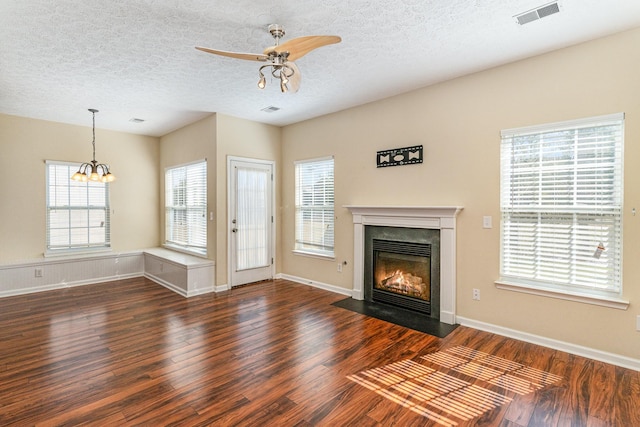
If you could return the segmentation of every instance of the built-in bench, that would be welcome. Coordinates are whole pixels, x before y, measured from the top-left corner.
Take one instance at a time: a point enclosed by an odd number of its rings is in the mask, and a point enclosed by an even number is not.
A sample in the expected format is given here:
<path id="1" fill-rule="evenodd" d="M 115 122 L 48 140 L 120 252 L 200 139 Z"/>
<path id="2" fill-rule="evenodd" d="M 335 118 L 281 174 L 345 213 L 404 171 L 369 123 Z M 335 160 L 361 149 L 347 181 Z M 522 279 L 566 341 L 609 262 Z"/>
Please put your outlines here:
<path id="1" fill-rule="evenodd" d="M 214 283 L 215 279 L 215 261 L 162 248 L 152 248 L 144 250 L 123 253 L 111 252 L 35 259 L 12 264 L 0 265 L 0 297 L 10 296 L 111 281 L 144 276 L 186 297 L 217 291 L 225 290 L 225 287 L 216 288 Z"/>
<path id="2" fill-rule="evenodd" d="M 214 261 L 162 248 L 151 248 L 143 251 L 144 257 L 144 276 L 186 297 L 189 297 L 215 291 L 215 265 Z"/>

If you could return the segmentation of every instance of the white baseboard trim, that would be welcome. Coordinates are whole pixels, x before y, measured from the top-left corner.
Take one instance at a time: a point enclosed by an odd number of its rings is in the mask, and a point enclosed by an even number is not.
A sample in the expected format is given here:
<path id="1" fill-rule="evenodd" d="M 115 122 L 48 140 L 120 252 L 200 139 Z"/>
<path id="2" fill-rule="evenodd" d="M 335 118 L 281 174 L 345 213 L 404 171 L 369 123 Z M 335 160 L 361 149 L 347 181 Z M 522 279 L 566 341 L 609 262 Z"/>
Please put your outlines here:
<path id="1" fill-rule="evenodd" d="M 208 288 L 197 289 L 192 291 L 187 291 L 161 278 L 149 273 L 145 272 L 144 277 L 186 298 L 192 297 L 218 291 L 214 287 Z"/>
<path id="2" fill-rule="evenodd" d="M 158 277 L 151 274 L 145 272 L 143 276 L 154 282 L 180 295 L 186 298 L 187 296 L 187 292 L 183 289 L 172 284 Z"/>
<path id="3" fill-rule="evenodd" d="M 127 274 L 115 276 L 91 278 L 91 279 L 68 282 L 64 282 L 40 286 L 30 287 L 18 289 L 14 289 L 5 291 L 0 291 L 0 298 L 22 295 L 47 291 L 63 289 L 99 283 L 109 282 L 132 278 L 141 277 L 142 273 L 134 273 L 130 274 Z"/>
<path id="4" fill-rule="evenodd" d="M 289 280 L 298 283 L 312 286 L 321 289 L 340 294 L 352 297 L 352 290 L 343 288 L 337 286 L 299 277 L 286 274 L 277 274 L 274 278 Z"/>
<path id="5" fill-rule="evenodd" d="M 456 318 L 455 313 L 453 313 L 449 311 L 445 311 L 441 310 L 440 313 L 440 322 L 445 323 L 451 325 L 455 325 L 456 323 Z"/>
<path id="6" fill-rule="evenodd" d="M 214 289 L 214 292 L 221 292 L 230 290 L 230 288 L 228 284 L 224 284 L 220 285 L 216 285 Z"/>
<path id="7" fill-rule="evenodd" d="M 629 369 L 640 371 L 640 360 L 578 345 L 552 339 L 491 324 L 457 316 L 457 321 L 460 325 L 492 333 L 546 347 L 603 362 Z"/>

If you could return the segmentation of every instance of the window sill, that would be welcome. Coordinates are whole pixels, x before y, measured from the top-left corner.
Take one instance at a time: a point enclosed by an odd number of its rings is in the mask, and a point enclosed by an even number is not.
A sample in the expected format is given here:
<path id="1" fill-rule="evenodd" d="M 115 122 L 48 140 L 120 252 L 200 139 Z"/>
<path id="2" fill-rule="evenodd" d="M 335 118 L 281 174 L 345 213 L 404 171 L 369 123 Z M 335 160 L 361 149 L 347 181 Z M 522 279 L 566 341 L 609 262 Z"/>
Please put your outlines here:
<path id="1" fill-rule="evenodd" d="M 97 256 L 112 253 L 111 247 L 106 248 L 88 249 L 71 250 L 51 251 L 45 251 L 43 255 L 44 258 L 79 258 Z"/>
<path id="2" fill-rule="evenodd" d="M 293 254 L 298 255 L 328 260 L 335 260 L 335 255 L 327 255 L 310 252 L 303 251 L 299 250 L 292 250 Z"/>
<path id="3" fill-rule="evenodd" d="M 563 291 L 551 288 L 546 288 L 536 287 L 529 285 L 502 280 L 497 280 L 495 284 L 497 288 L 507 290 L 535 295 L 542 296 L 595 305 L 623 310 L 627 310 L 630 303 L 620 298 L 583 294 L 575 292 Z"/>

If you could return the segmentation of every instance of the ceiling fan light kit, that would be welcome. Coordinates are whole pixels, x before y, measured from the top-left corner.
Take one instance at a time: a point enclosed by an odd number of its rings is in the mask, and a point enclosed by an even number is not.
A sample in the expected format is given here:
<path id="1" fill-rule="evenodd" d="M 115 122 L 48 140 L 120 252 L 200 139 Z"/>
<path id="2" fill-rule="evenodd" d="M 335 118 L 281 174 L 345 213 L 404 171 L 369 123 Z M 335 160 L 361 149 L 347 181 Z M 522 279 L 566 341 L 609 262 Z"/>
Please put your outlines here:
<path id="1" fill-rule="evenodd" d="M 195 48 L 208 53 L 239 59 L 269 63 L 259 68 L 258 89 L 264 89 L 266 85 L 265 69 L 270 68 L 271 75 L 280 81 L 280 88 L 283 93 L 290 91 L 295 93 L 299 90 L 301 79 L 300 71 L 293 61 L 298 59 L 315 49 L 326 45 L 338 43 L 342 40 L 339 36 L 306 36 L 292 39 L 280 44 L 280 40 L 285 34 L 284 28 L 278 24 L 270 24 L 268 29 L 275 41 L 275 45 L 265 49 L 263 54 L 244 53 L 224 51 L 200 47 Z"/>

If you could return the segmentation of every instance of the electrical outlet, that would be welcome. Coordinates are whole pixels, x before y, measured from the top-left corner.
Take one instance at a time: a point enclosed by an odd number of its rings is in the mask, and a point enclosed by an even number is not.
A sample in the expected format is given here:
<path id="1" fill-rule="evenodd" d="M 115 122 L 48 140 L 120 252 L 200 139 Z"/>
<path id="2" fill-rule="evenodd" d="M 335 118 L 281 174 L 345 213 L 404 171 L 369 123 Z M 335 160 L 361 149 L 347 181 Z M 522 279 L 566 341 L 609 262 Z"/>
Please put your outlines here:
<path id="1" fill-rule="evenodd" d="M 337 266 L 337 272 L 341 273 L 342 271 L 342 263 L 338 263 Z"/>
<path id="2" fill-rule="evenodd" d="M 480 290 L 475 288 L 473 290 L 472 299 L 475 300 L 480 300 Z"/>
<path id="3" fill-rule="evenodd" d="M 34 277 L 39 278 L 43 277 L 43 270 L 40 268 L 36 268 L 34 271 Z"/>

